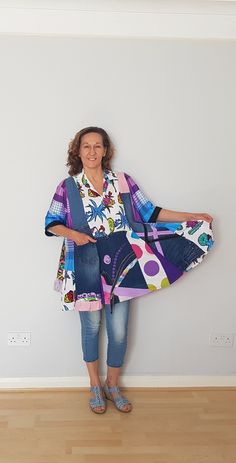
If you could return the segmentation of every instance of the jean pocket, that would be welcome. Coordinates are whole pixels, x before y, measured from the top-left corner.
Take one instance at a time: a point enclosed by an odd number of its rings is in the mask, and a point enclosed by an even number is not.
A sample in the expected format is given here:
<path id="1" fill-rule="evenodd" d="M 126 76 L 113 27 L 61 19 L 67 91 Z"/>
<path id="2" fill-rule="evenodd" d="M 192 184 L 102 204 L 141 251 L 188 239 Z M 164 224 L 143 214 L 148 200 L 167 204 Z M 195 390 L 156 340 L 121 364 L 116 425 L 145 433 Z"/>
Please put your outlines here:
<path id="1" fill-rule="evenodd" d="M 90 242 L 83 245 L 81 245 L 75 246 L 75 250 L 77 257 L 78 262 L 82 264 L 93 265 L 97 264 L 99 262 L 99 258 L 97 252 L 95 243 Z"/>
<path id="2" fill-rule="evenodd" d="M 194 261 L 198 258 L 202 256 L 204 253 L 205 252 L 196 245 L 196 244 L 191 241 L 189 241 L 187 240 L 188 245 L 185 246 L 183 254 L 183 259 L 186 265 L 185 269 L 186 268 Z"/>
<path id="3" fill-rule="evenodd" d="M 192 261 L 192 255 L 195 255 L 193 251 L 192 243 L 182 236 L 178 236 L 178 238 L 176 239 L 163 240 L 161 243 L 161 246 L 164 253 L 164 257 L 182 271 L 184 271 L 187 267 Z"/>

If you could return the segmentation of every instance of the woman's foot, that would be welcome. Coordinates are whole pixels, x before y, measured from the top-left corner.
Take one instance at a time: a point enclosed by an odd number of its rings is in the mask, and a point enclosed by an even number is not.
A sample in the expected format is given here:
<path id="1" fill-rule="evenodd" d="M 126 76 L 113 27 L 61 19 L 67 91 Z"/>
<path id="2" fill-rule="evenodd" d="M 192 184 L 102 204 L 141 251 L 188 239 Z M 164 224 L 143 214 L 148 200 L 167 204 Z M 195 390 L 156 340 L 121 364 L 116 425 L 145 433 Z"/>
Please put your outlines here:
<path id="1" fill-rule="evenodd" d="M 107 399 L 112 400 L 117 409 L 123 412 L 130 412 L 132 409 L 132 405 L 130 401 L 126 398 L 122 396 L 119 388 L 117 385 L 112 385 L 106 380 L 104 384 L 104 392 Z"/>
<path id="2" fill-rule="evenodd" d="M 103 390 L 101 385 L 91 385 L 90 388 L 90 392 L 93 392 L 94 396 L 94 397 L 89 400 L 90 407 L 94 413 L 104 413 L 106 410 L 106 398 Z"/>

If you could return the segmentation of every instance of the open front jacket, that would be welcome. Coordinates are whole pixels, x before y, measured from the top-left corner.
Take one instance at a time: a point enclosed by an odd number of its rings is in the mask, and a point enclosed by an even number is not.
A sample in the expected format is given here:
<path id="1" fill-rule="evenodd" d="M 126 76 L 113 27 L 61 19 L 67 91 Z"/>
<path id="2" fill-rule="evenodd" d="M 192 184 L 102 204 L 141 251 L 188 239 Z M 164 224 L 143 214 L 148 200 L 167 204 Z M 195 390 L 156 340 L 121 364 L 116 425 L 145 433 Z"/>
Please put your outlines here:
<path id="1" fill-rule="evenodd" d="M 100 310 L 105 303 L 117 302 L 137 297 L 168 286 L 178 279 L 184 273 L 199 264 L 211 248 L 213 244 L 213 238 L 212 225 L 205 221 L 173 222 L 156 222 L 161 208 L 155 205 L 145 196 L 131 176 L 123 172 L 115 172 L 105 169 L 104 174 L 106 182 L 115 187 L 127 226 L 127 231 L 116 231 L 108 236 L 97 237 L 97 243 L 90 243 L 79 247 L 71 240 L 64 237 L 61 249 L 54 289 L 61 294 L 61 307 L 62 311 L 75 310 Z M 62 224 L 70 228 L 85 232 L 95 237 L 89 226 L 89 222 L 82 203 L 82 192 L 76 176 L 70 176 L 59 183 L 45 218 L 45 235 L 50 236 L 56 236 L 48 230 L 52 225 Z"/>

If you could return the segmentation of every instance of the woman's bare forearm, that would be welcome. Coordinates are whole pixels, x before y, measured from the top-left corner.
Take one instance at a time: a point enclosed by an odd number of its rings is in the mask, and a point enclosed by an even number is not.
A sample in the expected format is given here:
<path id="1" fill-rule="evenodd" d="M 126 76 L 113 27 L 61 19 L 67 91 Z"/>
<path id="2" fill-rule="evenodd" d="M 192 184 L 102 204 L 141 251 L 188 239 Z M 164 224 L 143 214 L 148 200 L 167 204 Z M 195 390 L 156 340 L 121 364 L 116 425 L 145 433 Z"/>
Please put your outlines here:
<path id="1" fill-rule="evenodd" d="M 59 224 L 48 228 L 48 232 L 49 231 L 58 236 L 62 236 L 69 239 L 72 239 L 73 233 L 74 230 L 67 227 L 63 225 L 59 225 Z"/>
<path id="2" fill-rule="evenodd" d="M 204 220 L 208 222 L 210 222 L 213 220 L 212 216 L 206 213 L 202 213 L 182 212 L 174 211 L 172 210 L 162 209 L 159 213 L 157 219 L 157 223 L 158 221 L 171 222 L 181 222 L 195 220 Z"/>
<path id="3" fill-rule="evenodd" d="M 184 221 L 188 220 L 191 218 L 192 214 L 187 212 L 181 212 L 170 210 L 165 209 L 161 209 L 160 213 L 158 215 L 158 221 L 174 221 L 172 222 Z"/>
<path id="4" fill-rule="evenodd" d="M 95 244 L 97 240 L 86 233 L 80 232 L 76 230 L 72 229 L 69 228 L 63 225 L 55 225 L 47 229 L 58 236 L 62 236 L 65 238 L 72 240 L 78 245 L 83 245 L 91 242 Z"/>

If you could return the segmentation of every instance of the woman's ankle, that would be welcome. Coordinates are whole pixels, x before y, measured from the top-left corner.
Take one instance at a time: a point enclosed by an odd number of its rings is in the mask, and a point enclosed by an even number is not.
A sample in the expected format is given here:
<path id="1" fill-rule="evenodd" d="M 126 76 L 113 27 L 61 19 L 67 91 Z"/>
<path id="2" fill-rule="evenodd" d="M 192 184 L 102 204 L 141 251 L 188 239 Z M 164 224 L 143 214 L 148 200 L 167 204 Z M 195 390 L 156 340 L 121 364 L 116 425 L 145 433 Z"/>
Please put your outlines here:
<path id="1" fill-rule="evenodd" d="M 100 386 L 101 388 L 101 384 L 100 380 L 96 381 L 90 381 L 90 387 Z"/>
<path id="2" fill-rule="evenodd" d="M 113 380 L 114 381 L 106 379 L 106 381 L 105 381 L 109 388 L 110 387 L 117 387 L 118 386 L 118 382 Z"/>

